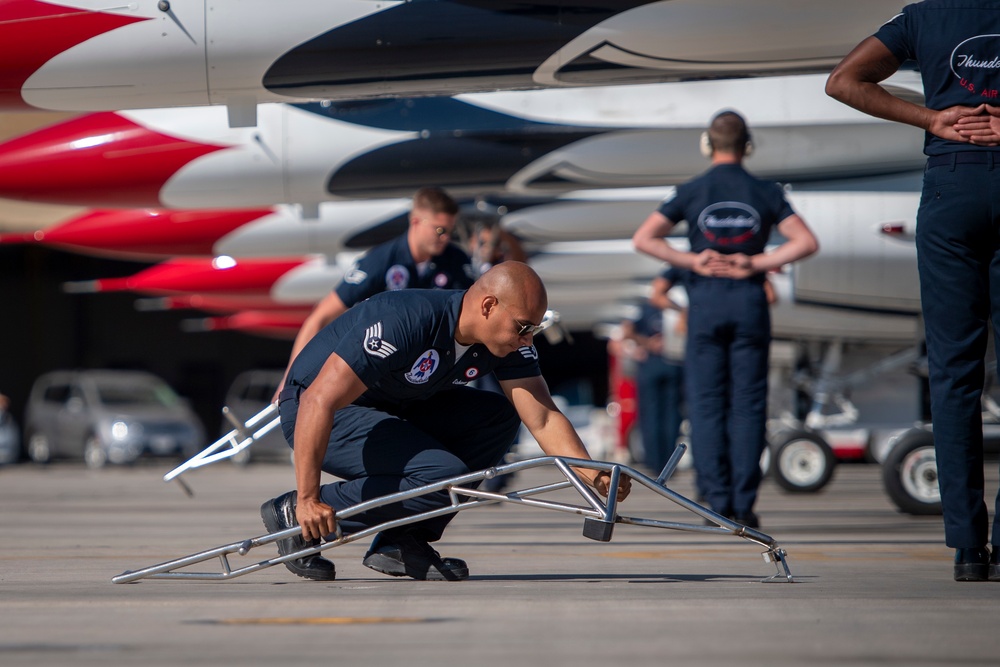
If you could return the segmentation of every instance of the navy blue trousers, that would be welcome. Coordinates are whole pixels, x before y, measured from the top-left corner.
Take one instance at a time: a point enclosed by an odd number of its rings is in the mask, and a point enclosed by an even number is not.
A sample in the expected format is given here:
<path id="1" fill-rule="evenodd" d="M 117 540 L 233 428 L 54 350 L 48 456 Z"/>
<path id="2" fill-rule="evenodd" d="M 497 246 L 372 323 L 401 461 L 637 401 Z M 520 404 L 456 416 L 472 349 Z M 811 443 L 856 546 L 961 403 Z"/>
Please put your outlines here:
<path id="1" fill-rule="evenodd" d="M 683 386 L 683 366 L 678 363 L 671 363 L 658 355 L 639 363 L 636 374 L 638 406 L 638 416 L 644 451 L 644 463 L 658 475 L 675 449 L 682 420 Z"/>
<path id="2" fill-rule="evenodd" d="M 984 468 L 981 397 L 985 376 L 985 356 L 991 317 L 995 333 L 1000 325 L 1000 163 L 930 165 L 925 171 L 916 235 L 921 292 L 929 367 L 931 412 L 947 545 L 953 548 L 983 547 L 988 541 L 989 519 L 984 497 Z M 1000 540 L 1000 495 L 993 530 L 993 542 Z"/>
<path id="3" fill-rule="evenodd" d="M 337 411 L 322 469 L 342 480 L 321 486 L 321 500 L 338 511 L 365 501 L 497 465 L 511 446 L 520 425 L 517 413 L 505 395 L 465 387 L 438 393 L 428 398 L 391 411 L 352 405 Z M 450 505 L 448 492 L 439 492 L 378 508 L 340 520 L 343 532 L 352 533 L 391 520 Z M 410 532 L 427 541 L 438 540 L 454 513 L 397 529 Z M 287 441 L 294 447 L 293 436 L 299 401 L 293 398 L 281 402 L 279 407 L 283 432 Z"/>
<path id="4" fill-rule="evenodd" d="M 762 476 L 759 463 L 766 441 L 768 359 L 770 342 L 770 312 L 762 284 L 752 281 L 696 277 L 688 287 L 690 301 L 685 366 L 686 396 L 691 432 L 692 451 L 699 492 L 716 513 L 728 516 L 747 516 L 753 509 Z"/>

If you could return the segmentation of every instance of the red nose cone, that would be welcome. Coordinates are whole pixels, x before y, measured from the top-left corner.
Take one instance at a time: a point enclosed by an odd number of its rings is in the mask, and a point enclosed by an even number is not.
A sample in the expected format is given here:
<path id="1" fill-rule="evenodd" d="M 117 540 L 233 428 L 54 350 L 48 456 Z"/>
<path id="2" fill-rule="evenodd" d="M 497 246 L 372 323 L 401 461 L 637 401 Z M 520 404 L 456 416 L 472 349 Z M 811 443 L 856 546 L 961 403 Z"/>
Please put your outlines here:
<path id="1" fill-rule="evenodd" d="M 271 209 L 252 209 L 205 211 L 176 211 L 156 209 L 124 209 L 120 210 L 94 210 L 55 226 L 35 233 L 32 239 L 73 251 L 119 258 L 155 261 L 171 257 L 188 255 L 213 256 L 215 244 L 224 236 L 246 224 L 271 213 Z M 7 239 L 0 236 L 0 243 Z"/>
<path id="2" fill-rule="evenodd" d="M 279 313 L 256 311 L 244 311 L 229 316 L 204 318 L 197 320 L 189 321 L 185 328 L 189 331 L 239 331 L 251 334 L 289 340 L 294 339 L 306 316 Z"/>
<path id="3" fill-rule="evenodd" d="M 22 99 L 21 90 L 26 80 L 47 61 L 62 52 L 93 37 L 129 24 L 150 19 L 95 12 L 33 0 L 0 0 L 0 108 L 15 110 L 30 108 Z"/>
<path id="4" fill-rule="evenodd" d="M 115 113 L 103 112 L 83 116 L 30 133 L 0 145 L 0 197 L 45 203 L 84 206 L 147 207 L 160 205 L 159 192 L 166 181 L 178 170 L 196 158 L 224 148 L 220 145 L 210 145 L 165 135 L 141 126 Z"/>
<path id="5" fill-rule="evenodd" d="M 288 272 L 304 263 L 303 259 L 249 260 L 222 263 L 218 259 L 198 258 L 165 261 L 129 277 L 90 281 L 75 287 L 73 282 L 67 284 L 68 291 L 114 291 L 127 290 L 153 294 L 199 293 L 203 294 L 268 295 L 274 283 Z"/>

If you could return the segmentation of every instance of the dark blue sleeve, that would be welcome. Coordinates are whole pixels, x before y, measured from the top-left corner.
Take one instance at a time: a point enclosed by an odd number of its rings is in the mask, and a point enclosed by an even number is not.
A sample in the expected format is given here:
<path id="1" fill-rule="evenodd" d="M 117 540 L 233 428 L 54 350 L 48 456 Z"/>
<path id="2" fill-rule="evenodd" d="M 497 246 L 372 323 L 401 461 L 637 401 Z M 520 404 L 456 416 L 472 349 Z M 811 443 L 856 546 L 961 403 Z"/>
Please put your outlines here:
<path id="1" fill-rule="evenodd" d="M 888 48 L 900 63 L 915 58 L 912 39 L 911 40 L 909 5 L 886 23 L 873 35 Z"/>
<path id="2" fill-rule="evenodd" d="M 385 275 L 388 269 L 386 249 L 382 247 L 376 247 L 358 259 L 334 290 L 345 306 L 349 308 L 375 294 L 385 291 Z"/>
<path id="3" fill-rule="evenodd" d="M 686 219 L 685 206 L 685 188 L 682 186 L 678 186 L 673 195 L 669 196 L 662 201 L 657 209 L 657 211 L 676 224 Z"/>
<path id="4" fill-rule="evenodd" d="M 367 302 L 361 309 L 350 328 L 342 332 L 333 351 L 347 363 L 367 387 L 371 388 L 381 379 L 400 366 L 410 367 L 413 357 L 423 352 L 423 338 L 418 334 L 424 329 L 417 315 L 407 310 L 367 307 L 371 302 Z"/>
<path id="5" fill-rule="evenodd" d="M 796 213 L 784 195 L 784 191 L 780 185 L 774 183 L 774 196 L 776 197 L 775 212 L 775 225 Z"/>
<path id="6" fill-rule="evenodd" d="M 686 271 L 673 266 L 670 266 L 660 273 L 660 277 L 673 285 L 682 285 L 683 283 Z"/>
<path id="7" fill-rule="evenodd" d="M 541 375 L 536 347 L 532 346 L 523 346 L 514 352 L 501 359 L 500 364 L 493 370 L 497 380 L 511 380 L 537 376 Z"/>

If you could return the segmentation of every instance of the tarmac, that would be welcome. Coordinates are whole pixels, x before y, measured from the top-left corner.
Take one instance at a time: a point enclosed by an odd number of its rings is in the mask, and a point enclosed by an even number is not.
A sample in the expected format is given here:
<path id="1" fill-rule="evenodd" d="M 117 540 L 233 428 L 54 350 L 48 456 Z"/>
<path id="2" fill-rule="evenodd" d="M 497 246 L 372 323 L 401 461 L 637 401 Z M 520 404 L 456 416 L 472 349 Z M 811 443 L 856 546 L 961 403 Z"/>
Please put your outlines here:
<path id="1" fill-rule="evenodd" d="M 293 470 L 286 464 L 254 464 L 241 469 L 225 461 L 184 474 L 193 496 L 161 478 L 175 463 L 161 461 L 128 468 L 89 469 L 75 464 L 17 465 L 0 469 L 0 664 L 133 666 L 188 665 L 544 665 L 769 665 L 996 665 L 1000 651 L 1000 583 L 957 583 L 951 580 L 951 551 L 944 546 L 941 518 L 902 515 L 884 493 L 876 464 L 839 465 L 832 482 L 818 494 L 788 494 L 766 479 L 758 505 L 763 531 L 784 548 L 795 583 L 761 583 L 777 569 L 761 557 L 762 547 L 736 537 L 616 524 L 610 543 L 584 539 L 582 516 L 507 504 L 460 511 L 437 547 L 443 555 L 465 558 L 473 575 L 465 582 L 426 582 L 384 576 L 361 566 L 367 543 L 353 543 L 326 550 L 339 570 L 336 582 L 300 580 L 280 565 L 222 582 L 150 580 L 114 585 L 116 575 L 265 533 L 258 514 L 260 503 L 293 487 Z M 700 524 L 696 515 L 642 488 L 620 505 L 621 515 Z M 548 468 L 520 472 L 517 488 L 558 480 Z M 693 472 L 682 469 L 667 486 L 693 499 Z M 253 562 L 277 555 L 273 545 L 263 545 L 244 557 Z M 988 464 L 988 494 L 997 492 L 997 465 Z M 202 569 L 220 570 L 218 558 Z"/>

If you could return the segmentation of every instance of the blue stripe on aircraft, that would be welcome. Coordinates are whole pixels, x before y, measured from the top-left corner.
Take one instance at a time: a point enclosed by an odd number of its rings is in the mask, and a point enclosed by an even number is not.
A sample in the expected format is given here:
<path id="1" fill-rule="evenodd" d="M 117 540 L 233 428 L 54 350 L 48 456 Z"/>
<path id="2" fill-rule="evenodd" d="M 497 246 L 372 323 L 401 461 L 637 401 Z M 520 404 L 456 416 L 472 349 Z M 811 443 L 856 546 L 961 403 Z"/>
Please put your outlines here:
<path id="1" fill-rule="evenodd" d="M 421 92 L 453 93 L 455 80 L 479 80 L 481 88 L 490 88 L 503 80 L 505 87 L 535 87 L 531 74 L 545 60 L 572 39 L 610 17 L 655 0 L 554 0 L 535 2 L 476 0 L 412 0 L 331 30 L 299 45 L 277 59 L 263 76 L 263 87 L 277 94 L 324 97 L 345 86 L 361 87 L 384 83 L 405 86 L 412 81 Z M 567 71 L 613 68 L 607 64 L 585 59 L 567 66 Z M 406 94 L 398 88 L 384 93 Z"/>

